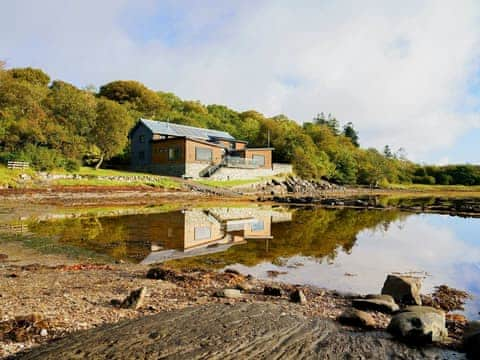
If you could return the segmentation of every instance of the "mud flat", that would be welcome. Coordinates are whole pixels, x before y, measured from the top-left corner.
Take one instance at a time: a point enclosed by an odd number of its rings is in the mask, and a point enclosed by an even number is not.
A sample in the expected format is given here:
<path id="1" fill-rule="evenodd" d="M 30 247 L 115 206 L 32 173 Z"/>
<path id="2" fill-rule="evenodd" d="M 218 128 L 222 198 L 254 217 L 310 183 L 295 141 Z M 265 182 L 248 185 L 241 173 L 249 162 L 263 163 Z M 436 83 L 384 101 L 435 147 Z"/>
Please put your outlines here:
<path id="1" fill-rule="evenodd" d="M 19 354 L 11 359 L 70 359 L 75 358 L 120 359 L 132 358 L 151 359 L 167 358 L 176 359 L 204 359 L 271 358 L 296 359 L 328 359 L 349 358 L 390 359 L 394 358 L 415 359 L 455 359 L 460 354 L 432 347 L 418 349 L 409 347 L 393 340 L 387 334 L 376 332 L 355 333 L 341 328 L 334 322 L 324 318 L 308 319 L 297 310 L 294 305 L 256 304 L 238 303 L 234 305 L 217 304 L 190 308 L 145 317 L 76 333 L 58 341 L 34 349 L 30 352 Z"/>

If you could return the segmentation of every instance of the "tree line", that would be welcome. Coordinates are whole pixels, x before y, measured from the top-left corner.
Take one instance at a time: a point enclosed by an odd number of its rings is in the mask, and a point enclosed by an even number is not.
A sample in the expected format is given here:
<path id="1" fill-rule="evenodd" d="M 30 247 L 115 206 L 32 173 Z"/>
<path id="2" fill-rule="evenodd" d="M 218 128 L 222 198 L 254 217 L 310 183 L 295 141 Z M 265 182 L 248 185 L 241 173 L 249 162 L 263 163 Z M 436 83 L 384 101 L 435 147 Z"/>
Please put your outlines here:
<path id="1" fill-rule="evenodd" d="M 254 110 L 239 112 L 222 105 L 204 105 L 197 101 L 183 100 L 171 93 L 151 90 L 137 81 L 114 81 L 102 86 L 98 90 L 91 86 L 80 89 L 69 83 L 58 80 L 51 81 L 50 77 L 40 69 L 26 68 L 5 69 L 4 64 L 0 64 L 0 160 L 5 161 L 11 159 L 28 161 L 38 170 L 48 170 L 61 167 L 73 171 L 83 164 L 101 166 L 105 159 L 112 165 L 127 164 L 129 160 L 128 141 L 128 132 L 140 117 L 226 131 L 235 137 L 249 142 L 249 146 L 266 146 L 269 141 L 274 148 L 274 161 L 292 163 L 297 174 L 308 179 L 325 179 L 342 184 L 364 184 L 368 185 L 396 183 L 480 184 L 479 168 L 474 166 L 427 167 L 417 165 L 407 159 L 403 150 L 393 151 L 387 146 L 381 152 L 373 148 L 361 149 L 359 135 L 351 121 L 342 126 L 334 116 L 319 113 L 311 120 L 302 124 L 283 115 L 268 117 Z"/>

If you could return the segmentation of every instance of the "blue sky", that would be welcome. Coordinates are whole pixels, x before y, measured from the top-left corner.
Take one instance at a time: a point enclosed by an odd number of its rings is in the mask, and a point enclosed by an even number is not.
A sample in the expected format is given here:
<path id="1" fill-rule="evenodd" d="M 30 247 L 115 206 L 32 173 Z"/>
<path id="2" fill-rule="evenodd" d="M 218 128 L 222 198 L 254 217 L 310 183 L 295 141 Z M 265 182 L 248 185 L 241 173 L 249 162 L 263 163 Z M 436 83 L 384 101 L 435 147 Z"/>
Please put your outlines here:
<path id="1" fill-rule="evenodd" d="M 317 112 L 333 113 L 342 123 L 353 122 L 359 132 L 362 146 L 382 148 L 387 143 L 394 149 L 405 148 L 409 157 L 416 161 L 431 163 L 480 163 L 480 21 L 480 1 L 406 0 L 401 2 L 376 0 L 300 1 L 274 0 L 252 1 L 202 1 L 106 0 L 100 1 L 18 0 L 4 3 L 0 15 L 0 56 L 10 67 L 31 66 L 44 68 L 55 80 L 59 78 L 79 86 L 91 84 L 98 86 L 115 79 L 135 79 L 156 90 L 171 91 L 183 98 L 225 104 L 237 110 L 256 109 L 270 116 L 282 113 L 300 122 L 309 121 Z"/>

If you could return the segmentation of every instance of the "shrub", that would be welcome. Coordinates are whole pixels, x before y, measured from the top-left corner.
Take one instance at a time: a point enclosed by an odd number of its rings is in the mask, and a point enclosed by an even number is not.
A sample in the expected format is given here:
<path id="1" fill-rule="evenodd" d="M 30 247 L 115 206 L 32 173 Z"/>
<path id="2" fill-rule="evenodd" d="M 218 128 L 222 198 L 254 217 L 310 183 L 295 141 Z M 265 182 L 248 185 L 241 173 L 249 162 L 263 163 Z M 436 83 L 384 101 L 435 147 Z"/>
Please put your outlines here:
<path id="1" fill-rule="evenodd" d="M 80 169 L 80 163 L 78 160 L 72 159 L 67 159 L 64 164 L 64 168 L 69 172 L 73 172 L 81 170 Z"/>

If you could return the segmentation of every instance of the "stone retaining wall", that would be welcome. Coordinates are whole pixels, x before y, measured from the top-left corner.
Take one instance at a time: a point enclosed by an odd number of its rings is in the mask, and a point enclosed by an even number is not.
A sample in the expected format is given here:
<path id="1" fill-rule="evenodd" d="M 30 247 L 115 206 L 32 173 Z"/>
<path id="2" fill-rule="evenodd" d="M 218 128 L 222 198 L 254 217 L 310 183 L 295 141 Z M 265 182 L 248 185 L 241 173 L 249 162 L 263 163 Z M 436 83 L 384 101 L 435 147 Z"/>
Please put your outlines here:
<path id="1" fill-rule="evenodd" d="M 209 177 L 209 179 L 216 180 L 227 180 L 248 179 L 252 179 L 260 177 L 266 177 L 273 176 L 281 174 L 288 174 L 292 173 L 292 166 L 289 164 L 277 164 L 273 164 L 273 169 L 250 169 L 234 168 L 222 167 Z"/>

